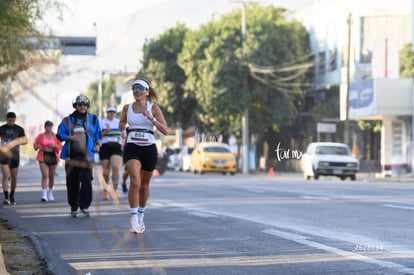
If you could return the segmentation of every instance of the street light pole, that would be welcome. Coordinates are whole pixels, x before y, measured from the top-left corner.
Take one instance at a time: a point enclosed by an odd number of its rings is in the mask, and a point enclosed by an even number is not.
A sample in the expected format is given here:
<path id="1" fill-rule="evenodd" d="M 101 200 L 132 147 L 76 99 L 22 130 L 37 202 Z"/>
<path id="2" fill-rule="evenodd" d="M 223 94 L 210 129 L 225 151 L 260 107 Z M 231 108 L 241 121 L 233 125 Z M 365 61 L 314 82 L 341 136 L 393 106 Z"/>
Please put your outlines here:
<path id="1" fill-rule="evenodd" d="M 249 113 L 248 102 L 247 102 L 243 113 L 242 120 L 242 154 L 243 158 L 242 163 L 242 173 L 246 175 L 249 171 L 249 167 L 248 163 L 249 157 Z M 242 31 L 242 60 L 245 64 L 246 58 L 245 48 L 246 32 L 247 19 L 246 16 L 246 3 L 243 1 L 238 1 L 243 4 L 242 13 L 242 27 L 241 25 Z M 243 70 L 242 82 L 243 80 L 243 93 L 248 94 L 247 84 L 247 80 L 248 74 Z"/>
<path id="2" fill-rule="evenodd" d="M 348 30 L 347 60 L 347 66 L 346 83 L 347 81 L 346 88 L 346 95 L 345 104 L 346 104 L 345 108 L 346 116 L 344 126 L 344 143 L 350 145 L 350 131 L 349 110 L 349 106 L 350 84 L 351 80 L 350 73 L 350 64 L 351 60 L 350 56 L 351 52 L 351 13 L 349 13 L 347 18 Z"/>
<path id="3" fill-rule="evenodd" d="M 98 117 L 100 121 L 102 118 L 102 100 L 102 80 L 104 72 L 105 71 L 101 71 L 100 75 L 99 75 L 98 92 Z"/>

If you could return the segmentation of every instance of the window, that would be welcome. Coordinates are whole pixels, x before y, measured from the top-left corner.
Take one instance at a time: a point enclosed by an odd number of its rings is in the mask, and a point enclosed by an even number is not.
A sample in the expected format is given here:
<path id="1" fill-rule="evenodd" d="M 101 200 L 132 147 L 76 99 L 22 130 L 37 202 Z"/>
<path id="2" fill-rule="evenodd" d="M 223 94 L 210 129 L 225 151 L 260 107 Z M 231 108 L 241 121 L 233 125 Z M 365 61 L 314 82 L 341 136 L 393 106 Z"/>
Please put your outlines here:
<path id="1" fill-rule="evenodd" d="M 334 50 L 330 50 L 329 61 L 329 65 L 328 63 L 329 69 L 329 71 L 334 71 L 338 68 L 337 59 L 337 49 L 332 49 Z"/>
<path id="2" fill-rule="evenodd" d="M 320 73 L 324 73 L 326 70 L 326 56 L 325 52 L 320 52 L 319 55 L 319 61 L 318 72 Z"/>
<path id="3" fill-rule="evenodd" d="M 204 152 L 209 152 L 226 153 L 230 153 L 230 151 L 227 147 L 221 146 L 209 146 L 204 148 Z"/>
<path id="4" fill-rule="evenodd" d="M 403 133 L 403 129 L 402 122 L 400 121 L 394 121 L 396 122 L 392 122 L 392 156 L 398 156 L 402 155 L 402 145 Z"/>
<path id="5" fill-rule="evenodd" d="M 412 24 L 410 15 L 390 15 L 388 16 L 369 16 L 361 18 L 361 40 L 360 61 L 363 63 L 370 63 L 372 59 L 372 51 L 374 50 L 376 41 L 394 40 L 398 42 L 398 49 L 402 48 L 403 44 L 407 43 L 411 41 L 411 28 Z"/>
<path id="6" fill-rule="evenodd" d="M 313 79 L 313 78 L 315 74 L 315 65 L 317 61 L 315 55 L 316 54 L 310 54 L 307 60 L 311 65 L 308 69 L 307 72 L 307 76 L 312 79 Z"/>

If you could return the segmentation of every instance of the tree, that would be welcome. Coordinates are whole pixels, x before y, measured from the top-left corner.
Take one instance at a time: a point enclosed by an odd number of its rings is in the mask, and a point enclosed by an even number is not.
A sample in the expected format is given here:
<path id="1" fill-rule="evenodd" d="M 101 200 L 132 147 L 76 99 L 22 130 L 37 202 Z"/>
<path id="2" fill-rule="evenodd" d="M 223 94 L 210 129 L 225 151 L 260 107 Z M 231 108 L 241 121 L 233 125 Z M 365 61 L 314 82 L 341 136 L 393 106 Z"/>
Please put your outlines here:
<path id="1" fill-rule="evenodd" d="M 177 63 L 177 58 L 183 47 L 183 41 L 188 29 L 182 24 L 177 24 L 174 28 L 168 29 L 156 39 L 151 40 L 143 46 L 143 66 L 137 75 L 142 76 L 151 81 L 152 85 L 155 86 L 159 96 L 159 103 L 163 110 L 168 125 L 184 128 L 193 124 L 194 122 L 192 115 L 197 107 L 196 101 L 193 94 L 183 89 L 183 85 L 186 81 L 186 77 L 183 70 Z"/>
<path id="2" fill-rule="evenodd" d="M 117 78 L 110 78 L 102 80 L 102 108 L 104 113 L 106 108 L 108 106 L 112 106 L 116 107 L 120 102 L 121 98 L 116 96 L 116 84 L 119 82 Z M 97 81 L 90 84 L 85 94 L 91 101 L 91 105 L 89 108 L 89 112 L 93 113 L 99 116 L 99 101 L 98 88 L 99 82 Z M 103 113 L 103 118 L 105 115 Z"/>
<path id="3" fill-rule="evenodd" d="M 241 116 L 245 107 L 248 106 L 250 113 L 250 132 L 259 137 L 263 136 L 264 129 L 280 129 L 281 126 L 294 124 L 297 113 L 296 101 L 303 98 L 303 88 L 301 84 L 305 82 L 306 67 L 288 71 L 281 69 L 287 66 L 293 69 L 297 65 L 301 65 L 308 55 L 308 38 L 306 30 L 297 22 L 287 22 L 283 16 L 285 10 L 272 7 L 262 7 L 256 3 L 247 6 L 247 28 L 246 41 L 242 41 L 240 22 L 240 11 L 236 10 L 216 21 L 211 22 L 196 31 L 189 32 L 185 39 L 183 49 L 178 60 L 187 77 L 185 89 L 194 93 L 200 111 L 196 113 L 198 123 L 197 128 L 214 134 L 227 136 L 231 134 L 241 137 Z M 251 67 L 273 67 L 273 72 L 259 76 L 251 71 Z M 243 77 L 249 72 L 247 82 L 248 92 L 243 92 Z"/>
<path id="4" fill-rule="evenodd" d="M 411 43 L 409 43 L 404 45 L 402 50 L 400 52 L 400 76 L 403 77 L 408 77 L 410 78 L 414 76 L 414 52 L 412 51 L 412 47 Z"/>
<path id="5" fill-rule="evenodd" d="M 10 84 L 14 79 L 18 73 L 34 66 L 39 66 L 43 64 L 56 64 L 58 59 L 56 54 L 40 50 L 27 38 L 32 37 L 37 38 L 41 46 L 45 40 L 45 36 L 38 29 L 47 30 L 48 26 L 43 20 L 49 12 L 60 17 L 62 5 L 55 0 L 2 0 L 0 3 L 0 93 L 1 102 L 0 104 L 0 116 L 3 116 L 9 107 L 9 102 L 13 100 L 13 96 L 10 89 Z"/>

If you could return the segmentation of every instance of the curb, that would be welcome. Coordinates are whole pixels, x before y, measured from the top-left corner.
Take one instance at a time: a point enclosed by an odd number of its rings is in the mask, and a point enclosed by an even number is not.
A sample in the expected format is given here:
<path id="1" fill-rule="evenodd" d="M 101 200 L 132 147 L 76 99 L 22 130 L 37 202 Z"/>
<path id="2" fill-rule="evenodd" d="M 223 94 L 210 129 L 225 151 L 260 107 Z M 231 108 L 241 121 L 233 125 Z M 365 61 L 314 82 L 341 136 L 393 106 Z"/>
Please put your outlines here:
<path id="1" fill-rule="evenodd" d="M 4 258 L 3 249 L 0 243 L 0 274 L 9 275 L 10 273 L 9 274 L 6 268 Z"/>

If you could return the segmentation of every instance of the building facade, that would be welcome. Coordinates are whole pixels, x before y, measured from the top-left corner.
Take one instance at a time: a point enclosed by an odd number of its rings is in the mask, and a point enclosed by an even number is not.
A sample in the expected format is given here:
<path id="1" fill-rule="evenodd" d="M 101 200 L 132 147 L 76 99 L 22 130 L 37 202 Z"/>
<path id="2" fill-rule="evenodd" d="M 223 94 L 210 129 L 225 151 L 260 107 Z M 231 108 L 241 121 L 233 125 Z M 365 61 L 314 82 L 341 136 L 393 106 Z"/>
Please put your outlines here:
<path id="1" fill-rule="evenodd" d="M 321 0 L 297 12 L 291 16 L 301 22 L 308 31 L 310 39 L 311 57 L 315 65 L 312 69 L 312 87 L 305 93 L 314 99 L 323 94 L 339 92 L 340 109 L 338 121 L 344 122 L 363 120 L 381 121 L 381 142 L 378 155 L 382 175 L 392 176 L 411 171 L 414 164 L 412 125 L 413 121 L 413 88 L 412 79 L 401 79 L 399 75 L 399 53 L 403 46 L 412 41 L 412 9 L 414 1 L 406 0 L 385 1 L 379 0 L 371 0 L 361 1 Z M 353 147 L 361 142 L 357 135 L 349 134 L 345 126 L 344 141 Z"/>

